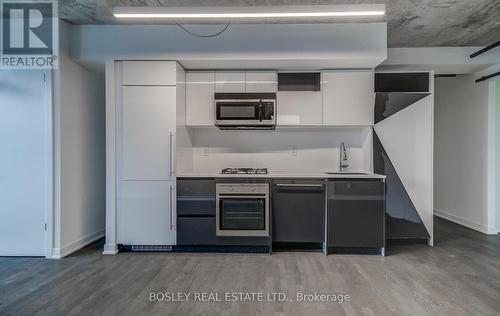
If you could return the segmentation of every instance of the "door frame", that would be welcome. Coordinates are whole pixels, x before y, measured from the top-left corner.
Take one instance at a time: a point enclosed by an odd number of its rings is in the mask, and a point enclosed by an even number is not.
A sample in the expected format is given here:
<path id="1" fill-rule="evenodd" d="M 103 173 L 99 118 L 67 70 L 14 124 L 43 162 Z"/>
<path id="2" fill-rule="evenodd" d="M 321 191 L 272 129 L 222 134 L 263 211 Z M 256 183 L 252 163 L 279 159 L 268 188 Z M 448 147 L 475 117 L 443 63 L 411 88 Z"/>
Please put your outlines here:
<path id="1" fill-rule="evenodd" d="M 54 160 L 56 147 L 55 149 L 54 131 L 55 127 L 54 94 L 56 92 L 54 88 L 54 72 L 58 70 L 46 70 L 43 72 L 44 80 L 44 92 L 45 118 L 46 133 L 45 134 L 45 159 L 46 163 L 45 190 L 46 199 L 45 214 L 45 258 L 55 258 L 53 251 L 55 231 L 54 218 L 54 189 L 55 177 L 54 168 L 55 162 Z"/>

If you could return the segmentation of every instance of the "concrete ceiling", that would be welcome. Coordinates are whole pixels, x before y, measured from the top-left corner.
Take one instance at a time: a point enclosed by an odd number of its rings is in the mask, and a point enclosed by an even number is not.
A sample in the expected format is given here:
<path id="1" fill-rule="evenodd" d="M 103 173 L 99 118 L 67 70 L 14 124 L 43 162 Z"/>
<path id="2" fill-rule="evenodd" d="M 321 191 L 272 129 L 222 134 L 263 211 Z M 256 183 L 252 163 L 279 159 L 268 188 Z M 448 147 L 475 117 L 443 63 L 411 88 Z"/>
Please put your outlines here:
<path id="1" fill-rule="evenodd" d="M 485 46 L 500 40 L 500 0 L 385 0 L 386 14 L 384 18 L 366 18 L 362 20 L 349 20 L 349 22 L 370 21 L 386 21 L 388 25 L 388 47 L 445 47 L 468 46 Z M 118 6 L 159 6 L 160 2 L 164 6 L 236 6 L 257 5 L 356 4 L 382 3 L 384 1 L 362 0 L 235 0 L 90 0 L 59 0 L 59 7 L 60 17 L 74 24 L 116 24 L 120 23 L 112 16 L 112 8 Z M 268 19 L 260 23 L 332 23 L 346 20 L 333 19 L 305 20 L 275 19 Z M 163 24 L 170 24 L 167 20 Z"/>

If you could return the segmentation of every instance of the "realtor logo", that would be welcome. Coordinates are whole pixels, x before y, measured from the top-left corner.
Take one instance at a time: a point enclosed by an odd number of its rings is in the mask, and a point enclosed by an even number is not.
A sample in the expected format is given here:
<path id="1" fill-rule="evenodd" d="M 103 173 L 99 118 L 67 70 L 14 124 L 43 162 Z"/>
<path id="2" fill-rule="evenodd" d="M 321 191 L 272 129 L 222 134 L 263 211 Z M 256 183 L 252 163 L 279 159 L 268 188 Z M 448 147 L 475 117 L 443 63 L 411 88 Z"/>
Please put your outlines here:
<path id="1" fill-rule="evenodd" d="M 30 1 L 22 0 L 0 0 L 1 6 L 1 27 L 2 38 L 1 45 L 0 68 L 21 69 L 47 69 L 56 68 L 57 64 L 57 52 L 58 48 L 57 43 L 58 38 L 57 3 L 53 0 Z"/>

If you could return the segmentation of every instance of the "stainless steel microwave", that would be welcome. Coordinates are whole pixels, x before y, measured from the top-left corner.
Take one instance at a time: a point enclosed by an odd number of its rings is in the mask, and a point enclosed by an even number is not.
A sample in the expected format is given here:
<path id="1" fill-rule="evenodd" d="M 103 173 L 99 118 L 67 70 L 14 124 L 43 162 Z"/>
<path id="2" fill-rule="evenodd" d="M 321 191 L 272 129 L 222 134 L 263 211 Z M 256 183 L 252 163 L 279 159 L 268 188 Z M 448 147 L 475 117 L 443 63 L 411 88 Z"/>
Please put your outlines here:
<path id="1" fill-rule="evenodd" d="M 274 129 L 276 125 L 276 93 L 215 93 L 215 125 L 221 129 Z"/>

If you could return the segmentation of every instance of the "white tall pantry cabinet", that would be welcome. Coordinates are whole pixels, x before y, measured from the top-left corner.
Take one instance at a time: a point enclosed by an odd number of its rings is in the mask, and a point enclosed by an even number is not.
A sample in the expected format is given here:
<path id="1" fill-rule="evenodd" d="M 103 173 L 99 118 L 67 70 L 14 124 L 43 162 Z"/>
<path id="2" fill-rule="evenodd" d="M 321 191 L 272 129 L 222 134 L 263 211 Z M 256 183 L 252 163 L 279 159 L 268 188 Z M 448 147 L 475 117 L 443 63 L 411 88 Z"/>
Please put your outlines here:
<path id="1" fill-rule="evenodd" d="M 184 84 L 185 80 L 185 72 L 178 63 L 171 61 L 124 61 L 116 63 L 116 213 L 116 244 L 133 245 L 176 245 L 176 154 L 176 142 L 177 112 L 185 106 Z"/>

